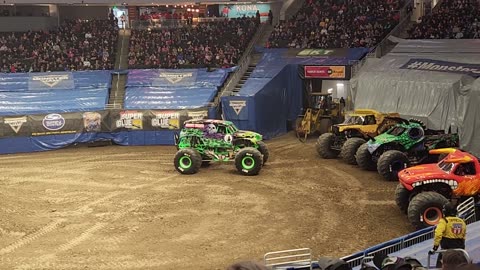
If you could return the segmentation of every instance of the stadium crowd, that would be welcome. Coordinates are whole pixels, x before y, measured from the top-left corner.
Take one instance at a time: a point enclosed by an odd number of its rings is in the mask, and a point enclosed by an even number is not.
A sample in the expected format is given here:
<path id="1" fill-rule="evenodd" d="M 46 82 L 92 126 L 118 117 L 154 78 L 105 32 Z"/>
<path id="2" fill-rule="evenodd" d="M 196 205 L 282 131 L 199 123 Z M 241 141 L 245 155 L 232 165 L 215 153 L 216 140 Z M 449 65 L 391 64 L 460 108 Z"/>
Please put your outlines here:
<path id="1" fill-rule="evenodd" d="M 0 73 L 64 71 L 87 70 L 102 70 L 113 69 L 118 33 L 118 29 L 114 17 L 109 20 L 92 20 L 88 21 L 74 20 L 67 20 L 57 29 L 53 31 L 45 31 L 17 33 L 0 33 Z"/>
<path id="2" fill-rule="evenodd" d="M 297 14 L 290 19 L 282 22 L 275 26 L 273 31 L 266 45 L 269 48 L 336 48 L 371 47 L 375 45 L 393 29 L 399 22 L 399 11 L 403 5 L 403 0 L 307 0 Z"/>
<path id="3" fill-rule="evenodd" d="M 409 31 L 410 38 L 415 39 L 476 39 L 480 38 L 480 2 L 477 0 L 444 0 L 437 9 L 436 8 L 430 13 L 422 17 Z"/>
<path id="4" fill-rule="evenodd" d="M 243 52 L 254 35 L 259 23 L 257 19 L 253 18 L 241 18 L 209 23 L 200 23 L 193 27 L 189 26 L 175 29 L 151 30 L 133 30 L 131 35 L 128 59 L 129 68 L 192 68 L 208 66 L 211 67 L 230 67 L 236 65 Z"/>

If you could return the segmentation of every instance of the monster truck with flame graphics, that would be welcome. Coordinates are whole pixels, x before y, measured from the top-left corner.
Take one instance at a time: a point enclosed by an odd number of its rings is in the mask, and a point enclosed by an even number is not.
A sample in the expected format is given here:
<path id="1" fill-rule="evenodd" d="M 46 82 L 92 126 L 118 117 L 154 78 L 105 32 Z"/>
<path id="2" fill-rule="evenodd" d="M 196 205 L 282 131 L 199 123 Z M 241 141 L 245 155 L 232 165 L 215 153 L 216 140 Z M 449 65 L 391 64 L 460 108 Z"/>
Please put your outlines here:
<path id="1" fill-rule="evenodd" d="M 452 148 L 430 150 L 430 154 L 434 155 L 447 154 L 447 156 L 437 163 L 420 165 L 408 168 L 399 172 L 399 183 L 396 189 L 395 196 L 396 204 L 403 212 L 407 214 L 410 222 L 418 228 L 426 227 L 436 225 L 442 217 L 442 209 L 443 205 L 451 200 L 455 200 L 459 202 L 463 201 L 468 198 L 474 197 L 477 202 L 480 194 L 480 163 L 478 158 L 464 151 Z"/>
<path id="2" fill-rule="evenodd" d="M 212 161 L 220 162 L 234 161 L 238 171 L 244 175 L 254 175 L 258 174 L 262 167 L 267 161 L 269 156 L 269 152 L 267 146 L 262 140 L 262 135 L 251 131 L 244 131 L 238 130 L 232 122 L 220 120 L 203 119 L 201 120 L 188 120 L 184 123 L 184 127 L 179 134 L 175 138 L 175 142 L 178 150 L 174 159 L 174 164 L 177 171 L 183 174 L 196 174 L 202 165 L 207 165 Z"/>

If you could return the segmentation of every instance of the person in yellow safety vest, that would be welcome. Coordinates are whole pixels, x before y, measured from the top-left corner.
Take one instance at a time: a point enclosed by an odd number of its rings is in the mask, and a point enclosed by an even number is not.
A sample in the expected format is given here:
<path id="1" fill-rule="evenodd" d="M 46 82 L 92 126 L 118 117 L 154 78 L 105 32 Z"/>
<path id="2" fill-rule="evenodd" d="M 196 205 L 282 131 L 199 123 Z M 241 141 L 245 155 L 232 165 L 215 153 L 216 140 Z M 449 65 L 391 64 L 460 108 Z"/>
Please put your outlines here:
<path id="1" fill-rule="evenodd" d="M 434 254 L 438 249 L 440 245 L 443 250 L 452 249 L 465 249 L 466 229 L 466 225 L 465 221 L 457 216 L 457 209 L 453 204 L 449 202 L 443 206 L 443 214 L 444 216 L 437 225 L 435 232 L 433 249 L 429 251 L 429 254 Z M 441 261 L 442 259 L 442 253 L 439 253 L 437 259 L 436 267 L 441 269 L 442 265 Z"/>

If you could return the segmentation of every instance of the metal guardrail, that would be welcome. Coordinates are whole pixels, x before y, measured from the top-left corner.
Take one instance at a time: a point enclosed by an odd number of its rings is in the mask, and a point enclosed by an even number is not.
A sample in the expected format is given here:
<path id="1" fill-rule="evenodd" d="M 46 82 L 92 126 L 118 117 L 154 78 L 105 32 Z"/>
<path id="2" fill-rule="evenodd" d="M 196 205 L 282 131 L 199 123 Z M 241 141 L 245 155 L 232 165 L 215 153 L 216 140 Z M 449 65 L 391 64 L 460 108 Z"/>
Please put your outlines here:
<path id="1" fill-rule="evenodd" d="M 388 254 L 396 252 L 427 240 L 433 239 L 435 227 L 429 227 L 413 233 L 370 248 L 362 252 L 341 258 L 347 262 L 352 268 L 358 266 L 372 258 L 375 254 L 380 253 Z M 470 197 L 457 206 L 458 212 L 458 216 L 464 219 L 467 224 L 470 224 L 477 221 L 475 213 L 475 209 L 476 207 L 474 198 Z"/>
<path id="2" fill-rule="evenodd" d="M 157 29 L 179 28 L 187 25 L 187 19 L 167 19 L 161 18 L 163 19 L 159 19 L 137 20 L 132 20 L 131 23 L 131 28 L 136 30 Z"/>
<path id="3" fill-rule="evenodd" d="M 296 249 L 279 251 L 266 253 L 264 256 L 264 263 L 267 267 L 271 267 L 273 269 L 285 269 L 289 268 L 293 266 L 301 267 L 304 269 L 308 269 L 312 270 L 312 256 L 310 248 L 303 248 L 299 249 Z"/>
<path id="4" fill-rule="evenodd" d="M 390 33 L 379 42 L 370 53 L 367 54 L 367 58 L 380 58 L 385 50 L 387 46 L 388 38 L 392 35 L 396 35 L 403 31 L 405 27 L 410 21 L 411 16 L 413 12 L 414 0 L 410 0 L 399 10 L 400 16 L 399 22 Z M 409 7 L 413 7 L 409 13 L 408 10 Z"/>
<path id="5" fill-rule="evenodd" d="M 241 78 L 248 68 L 251 59 L 250 55 L 252 51 L 254 46 L 258 41 L 264 32 L 268 24 L 261 24 L 261 25 L 252 39 L 252 40 L 239 61 L 238 68 L 235 72 L 227 81 L 223 89 L 220 93 L 219 97 L 226 96 L 230 96 L 233 90 L 240 80 Z"/>

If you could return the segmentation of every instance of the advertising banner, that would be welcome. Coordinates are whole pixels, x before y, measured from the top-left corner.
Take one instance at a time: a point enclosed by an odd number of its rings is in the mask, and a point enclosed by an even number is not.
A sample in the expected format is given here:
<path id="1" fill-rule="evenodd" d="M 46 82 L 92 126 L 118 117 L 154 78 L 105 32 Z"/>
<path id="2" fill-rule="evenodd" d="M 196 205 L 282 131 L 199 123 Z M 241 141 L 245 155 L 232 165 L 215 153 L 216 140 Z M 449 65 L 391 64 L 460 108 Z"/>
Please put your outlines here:
<path id="1" fill-rule="evenodd" d="M 6 116 L 0 117 L 0 137 L 23 137 L 53 135 L 66 134 L 103 132 L 133 131 L 138 130 L 150 131 L 161 130 L 177 130 L 183 128 L 184 121 L 191 119 L 204 119 L 208 118 L 208 109 L 199 109 L 194 111 L 186 110 L 118 110 L 64 113 L 55 113 L 34 115 L 12 116 Z"/>
<path id="2" fill-rule="evenodd" d="M 454 62 L 426 59 L 413 58 L 399 68 L 402 69 L 407 69 L 416 70 L 431 71 L 446 72 L 463 74 L 468 75 L 474 77 L 480 77 L 480 64 L 470 64 Z"/>
<path id="3" fill-rule="evenodd" d="M 197 70 L 191 70 L 187 71 L 179 70 L 159 70 L 158 73 L 157 78 L 153 80 L 152 86 L 162 86 L 175 85 L 188 86 L 195 85 L 196 81 L 197 74 Z"/>
<path id="4" fill-rule="evenodd" d="M 269 4 L 233 4 L 225 5 L 219 4 L 219 11 L 222 17 L 235 18 L 242 18 L 243 16 L 248 17 L 255 17 L 258 9 L 260 16 L 261 22 L 266 22 L 268 19 L 268 14 L 271 8 Z"/>
<path id="5" fill-rule="evenodd" d="M 308 79 L 316 78 L 317 79 L 344 79 L 347 77 L 346 74 L 346 67 L 344 66 L 304 66 L 304 77 Z"/>
<path id="6" fill-rule="evenodd" d="M 52 73 L 39 75 L 32 73 L 30 74 L 28 84 L 28 89 L 31 90 L 59 89 L 73 89 L 75 88 L 73 75 L 72 72 L 50 72 Z"/>

